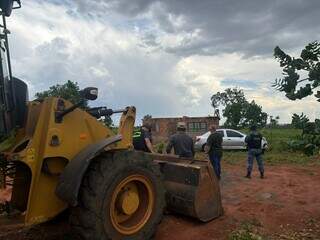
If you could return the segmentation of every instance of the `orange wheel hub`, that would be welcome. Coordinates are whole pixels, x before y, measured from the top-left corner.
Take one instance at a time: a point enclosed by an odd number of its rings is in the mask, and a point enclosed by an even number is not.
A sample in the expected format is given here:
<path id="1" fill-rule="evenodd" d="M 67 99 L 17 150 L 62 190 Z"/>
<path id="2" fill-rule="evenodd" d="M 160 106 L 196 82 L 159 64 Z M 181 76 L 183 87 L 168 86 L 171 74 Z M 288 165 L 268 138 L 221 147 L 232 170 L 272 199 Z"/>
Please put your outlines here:
<path id="1" fill-rule="evenodd" d="M 111 222 L 114 228 L 120 233 L 124 235 L 131 235 L 136 233 L 143 228 L 150 218 L 151 215 L 154 208 L 155 200 L 154 192 L 152 183 L 149 178 L 143 175 L 138 174 L 134 174 L 127 177 L 120 182 L 116 187 L 112 195 L 110 206 L 110 214 Z"/>

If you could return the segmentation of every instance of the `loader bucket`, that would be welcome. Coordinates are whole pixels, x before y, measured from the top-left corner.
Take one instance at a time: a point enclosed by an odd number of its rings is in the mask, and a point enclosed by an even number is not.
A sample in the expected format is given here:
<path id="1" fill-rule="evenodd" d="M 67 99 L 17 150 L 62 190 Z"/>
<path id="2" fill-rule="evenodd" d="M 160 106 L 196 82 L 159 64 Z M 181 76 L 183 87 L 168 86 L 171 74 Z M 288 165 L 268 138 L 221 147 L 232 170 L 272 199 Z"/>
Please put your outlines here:
<path id="1" fill-rule="evenodd" d="M 188 216 L 193 217 L 203 222 L 209 221 L 222 215 L 223 213 L 219 183 L 218 179 L 213 171 L 211 164 L 207 161 L 185 159 L 166 155 L 157 155 L 154 161 L 160 164 L 161 170 L 164 176 L 164 182 L 166 189 L 166 201 L 168 210 Z"/>

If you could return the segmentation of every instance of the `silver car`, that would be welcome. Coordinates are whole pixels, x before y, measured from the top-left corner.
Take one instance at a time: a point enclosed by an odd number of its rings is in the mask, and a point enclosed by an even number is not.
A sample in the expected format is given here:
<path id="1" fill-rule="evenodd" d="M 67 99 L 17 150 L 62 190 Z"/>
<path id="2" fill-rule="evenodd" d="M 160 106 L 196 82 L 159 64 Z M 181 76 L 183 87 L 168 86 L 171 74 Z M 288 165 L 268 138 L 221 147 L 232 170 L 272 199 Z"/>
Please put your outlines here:
<path id="1" fill-rule="evenodd" d="M 217 132 L 221 134 L 223 137 L 223 141 L 222 145 L 223 149 L 238 150 L 246 149 L 247 147 L 245 141 L 246 134 L 240 132 L 236 130 L 230 129 L 218 129 Z M 210 131 L 200 136 L 196 136 L 195 148 L 196 150 L 203 151 L 210 133 Z M 268 149 L 268 145 L 267 141 L 263 136 L 262 142 L 262 146 L 260 146 L 264 149 Z"/>

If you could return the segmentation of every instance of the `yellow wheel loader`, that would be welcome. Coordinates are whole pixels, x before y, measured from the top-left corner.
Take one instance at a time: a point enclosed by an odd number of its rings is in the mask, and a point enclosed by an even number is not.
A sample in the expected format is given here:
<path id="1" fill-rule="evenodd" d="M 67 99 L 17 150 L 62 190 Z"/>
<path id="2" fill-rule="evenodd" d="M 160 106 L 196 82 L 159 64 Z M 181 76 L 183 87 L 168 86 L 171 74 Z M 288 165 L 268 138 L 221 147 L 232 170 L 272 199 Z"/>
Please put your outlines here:
<path id="1" fill-rule="evenodd" d="M 83 110 L 79 107 L 83 101 L 97 99 L 97 89 L 91 87 L 81 91 L 82 101 L 75 105 L 64 99 L 53 97 L 28 101 L 27 85 L 19 79 L 12 77 L 6 23 L 6 19 L 11 13 L 11 9 L 21 7 L 19 0 L 1 0 L 0 4 L 2 21 L 1 27 L 0 50 L 0 134 L 1 138 L 0 151 L 0 189 L 12 189 L 11 200 L 1 204 L 0 228 L 7 224 L 21 224 L 28 226 L 45 222 L 53 218 L 70 207 L 70 223 L 75 235 L 83 239 L 97 240 L 116 239 L 150 239 L 154 233 L 157 225 L 161 220 L 164 208 L 174 212 L 193 217 L 204 222 L 209 221 L 220 216 L 222 212 L 219 184 L 210 164 L 206 161 L 187 159 L 166 155 L 144 153 L 133 150 L 132 141 L 136 110 L 133 106 L 120 110 L 112 110 L 105 107 L 100 107 Z M 116 134 L 98 120 L 101 116 L 109 116 L 116 113 L 122 113 L 118 133 Z"/>

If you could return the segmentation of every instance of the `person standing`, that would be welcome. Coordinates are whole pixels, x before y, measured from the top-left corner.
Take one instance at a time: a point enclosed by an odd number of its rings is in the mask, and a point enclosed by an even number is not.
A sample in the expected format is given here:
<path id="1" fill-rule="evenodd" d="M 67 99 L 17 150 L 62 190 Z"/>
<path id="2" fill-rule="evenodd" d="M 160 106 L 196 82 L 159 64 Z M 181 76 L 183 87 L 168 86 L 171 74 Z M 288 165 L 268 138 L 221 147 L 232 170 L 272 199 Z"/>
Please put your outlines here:
<path id="1" fill-rule="evenodd" d="M 134 132 L 133 137 L 133 142 L 134 148 L 135 150 L 147 152 L 154 153 L 152 142 L 151 127 L 151 125 L 147 123 L 146 123 L 137 131 Z"/>
<path id="2" fill-rule="evenodd" d="M 250 134 L 245 138 L 245 142 L 247 143 L 248 150 L 247 169 L 247 173 L 246 177 L 250 179 L 253 167 L 253 162 L 255 157 L 256 158 L 258 165 L 258 166 L 260 173 L 260 178 L 263 179 L 264 177 L 264 165 L 262 156 L 263 154 L 262 146 L 262 142 L 263 136 L 257 131 L 257 127 L 253 125 L 253 126 L 250 127 Z"/>
<path id="3" fill-rule="evenodd" d="M 221 180 L 221 159 L 223 154 L 222 147 L 223 138 L 221 134 L 216 131 L 216 127 L 215 125 L 211 125 L 210 127 L 210 131 L 211 133 L 207 140 L 206 147 L 206 149 L 208 153 L 210 161 L 219 180 L 220 178 Z"/>
<path id="4" fill-rule="evenodd" d="M 180 157 L 191 158 L 193 158 L 195 153 L 194 148 L 194 144 L 192 138 L 186 134 L 186 124 L 183 122 L 179 122 L 177 125 L 177 133 L 171 136 L 169 140 L 169 142 L 166 148 L 166 151 L 168 154 L 171 153 L 172 148 L 174 149 L 174 153 Z"/>

